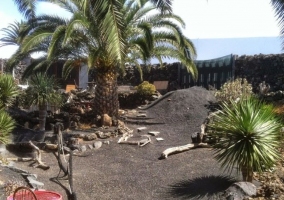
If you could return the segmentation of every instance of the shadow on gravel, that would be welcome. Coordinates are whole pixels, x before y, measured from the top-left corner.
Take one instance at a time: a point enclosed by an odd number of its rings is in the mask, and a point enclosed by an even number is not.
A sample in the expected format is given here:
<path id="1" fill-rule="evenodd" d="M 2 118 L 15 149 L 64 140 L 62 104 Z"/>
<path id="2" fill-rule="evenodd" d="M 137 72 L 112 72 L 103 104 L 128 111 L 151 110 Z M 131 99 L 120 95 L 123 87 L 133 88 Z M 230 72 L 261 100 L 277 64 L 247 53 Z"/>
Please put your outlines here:
<path id="1" fill-rule="evenodd" d="M 167 198 L 188 199 L 219 199 L 223 192 L 232 184 L 238 180 L 228 176 L 217 176 L 211 175 L 213 176 L 208 176 L 193 178 L 195 179 L 181 181 L 169 186 L 166 190 L 164 194 Z"/>

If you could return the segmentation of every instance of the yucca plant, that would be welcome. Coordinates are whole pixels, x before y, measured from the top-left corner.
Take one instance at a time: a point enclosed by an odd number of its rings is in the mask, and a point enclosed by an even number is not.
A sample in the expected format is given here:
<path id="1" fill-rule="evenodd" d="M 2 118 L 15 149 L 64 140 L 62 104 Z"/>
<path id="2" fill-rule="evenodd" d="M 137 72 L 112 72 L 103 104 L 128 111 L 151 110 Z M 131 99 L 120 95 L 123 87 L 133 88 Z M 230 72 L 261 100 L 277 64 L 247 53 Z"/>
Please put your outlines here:
<path id="1" fill-rule="evenodd" d="M 1 102 L 0 108 L 4 108 L 5 107 L 11 106 L 15 100 L 16 97 L 19 93 L 18 87 L 15 83 L 14 78 L 9 74 L 1 74 L 0 77 L 0 104 Z"/>
<path id="2" fill-rule="evenodd" d="M 238 172 L 242 172 L 243 180 L 246 181 L 252 182 L 253 176 L 253 171 L 261 172 L 272 167 L 280 157 L 278 149 L 281 141 L 280 134 L 281 125 L 280 120 L 273 111 L 273 106 L 267 105 L 261 101 L 252 97 L 250 98 L 242 99 L 237 102 L 235 101 L 225 102 L 221 105 L 221 109 L 215 116 L 213 122 L 209 123 L 209 128 L 213 135 L 219 138 L 219 141 L 214 145 L 215 157 L 224 169 L 231 171 L 237 166 Z"/>
<path id="3" fill-rule="evenodd" d="M 4 143 L 4 144 L 8 142 L 9 135 L 12 131 L 15 126 L 15 122 L 12 118 L 6 111 L 7 107 L 12 105 L 17 95 L 19 94 L 17 86 L 12 76 L 8 74 L 1 74 L 0 77 L 0 143 Z"/>
<path id="4" fill-rule="evenodd" d="M 9 114 L 3 108 L 1 109 L 0 110 L 0 144 L 2 143 L 6 144 L 9 140 L 9 134 L 11 133 L 15 126 L 15 122 Z"/>

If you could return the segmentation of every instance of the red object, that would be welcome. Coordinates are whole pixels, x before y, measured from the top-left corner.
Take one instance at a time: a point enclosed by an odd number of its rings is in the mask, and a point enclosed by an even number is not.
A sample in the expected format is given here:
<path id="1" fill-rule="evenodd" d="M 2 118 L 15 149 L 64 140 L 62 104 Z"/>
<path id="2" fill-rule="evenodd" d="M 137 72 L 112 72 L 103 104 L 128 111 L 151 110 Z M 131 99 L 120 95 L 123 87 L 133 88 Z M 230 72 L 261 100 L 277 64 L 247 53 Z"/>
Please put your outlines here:
<path id="1" fill-rule="evenodd" d="M 63 200 L 62 195 L 61 195 L 57 193 L 52 191 L 42 190 L 36 190 L 38 191 L 33 191 L 36 196 L 38 200 Z M 25 199 L 26 200 L 31 200 L 34 198 L 29 199 L 25 198 L 22 198 L 22 195 L 20 195 L 19 200 Z M 6 199 L 9 200 L 13 200 L 13 195 L 11 195 Z M 14 199 L 16 200 L 19 198 Z"/>

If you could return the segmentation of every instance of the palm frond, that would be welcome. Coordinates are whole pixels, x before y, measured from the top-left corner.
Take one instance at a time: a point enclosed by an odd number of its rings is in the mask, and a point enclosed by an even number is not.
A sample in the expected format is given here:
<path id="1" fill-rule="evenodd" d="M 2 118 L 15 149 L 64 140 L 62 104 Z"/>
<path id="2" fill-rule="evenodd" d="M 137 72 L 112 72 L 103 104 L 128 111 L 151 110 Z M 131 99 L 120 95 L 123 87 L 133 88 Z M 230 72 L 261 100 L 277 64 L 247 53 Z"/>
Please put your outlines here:
<path id="1" fill-rule="evenodd" d="M 20 13 L 22 13 L 25 18 L 28 19 L 35 18 L 36 14 L 35 15 L 36 9 L 36 5 L 35 7 L 37 0 L 14 0 L 14 2 L 17 6 L 18 9 Z"/>

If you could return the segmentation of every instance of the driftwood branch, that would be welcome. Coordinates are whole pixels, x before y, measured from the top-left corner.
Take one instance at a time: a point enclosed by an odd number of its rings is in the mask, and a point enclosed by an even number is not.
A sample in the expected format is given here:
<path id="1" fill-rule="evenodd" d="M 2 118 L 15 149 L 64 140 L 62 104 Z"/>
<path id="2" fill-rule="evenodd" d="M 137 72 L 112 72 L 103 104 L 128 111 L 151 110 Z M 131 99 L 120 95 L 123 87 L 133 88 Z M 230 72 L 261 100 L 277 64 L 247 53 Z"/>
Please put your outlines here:
<path id="1" fill-rule="evenodd" d="M 50 168 L 50 166 L 46 165 L 43 161 L 42 163 L 41 157 L 42 159 L 40 149 L 34 144 L 30 141 L 29 142 L 30 146 L 36 151 L 36 155 L 35 159 L 34 157 L 19 157 L 11 158 L 7 158 L 8 161 L 20 161 L 24 162 L 31 161 L 36 161 L 31 164 L 31 165 L 36 168 L 40 168 L 46 170 Z"/>
<path id="2" fill-rule="evenodd" d="M 30 157 L 20 158 L 22 157 L 16 157 L 14 158 L 7 158 L 8 161 L 20 161 L 25 162 L 30 161 L 34 161 L 34 158 Z"/>
<path id="3" fill-rule="evenodd" d="M 47 165 L 41 161 L 41 153 L 39 148 L 30 141 L 29 142 L 29 143 L 31 146 L 32 147 L 36 150 L 37 154 L 36 158 L 35 159 L 36 162 L 34 162 L 38 164 L 33 166 L 36 168 L 41 168 L 45 170 L 49 169 L 51 167 Z"/>
<path id="4" fill-rule="evenodd" d="M 187 144 L 182 146 L 172 147 L 167 149 L 163 151 L 159 159 L 166 159 L 169 155 L 182 152 L 187 151 L 191 149 L 203 147 L 204 148 L 210 148 L 211 146 L 206 143 L 194 143 L 192 144 Z"/>
<path id="5" fill-rule="evenodd" d="M 148 138 L 146 138 L 134 141 L 128 141 L 128 138 L 130 137 L 121 137 L 118 141 L 119 144 L 124 144 L 135 145 L 142 146 L 140 147 L 147 145 L 145 144 L 149 144 L 151 141 L 151 140 L 150 136 L 146 135 L 141 135 L 146 137 Z"/>

